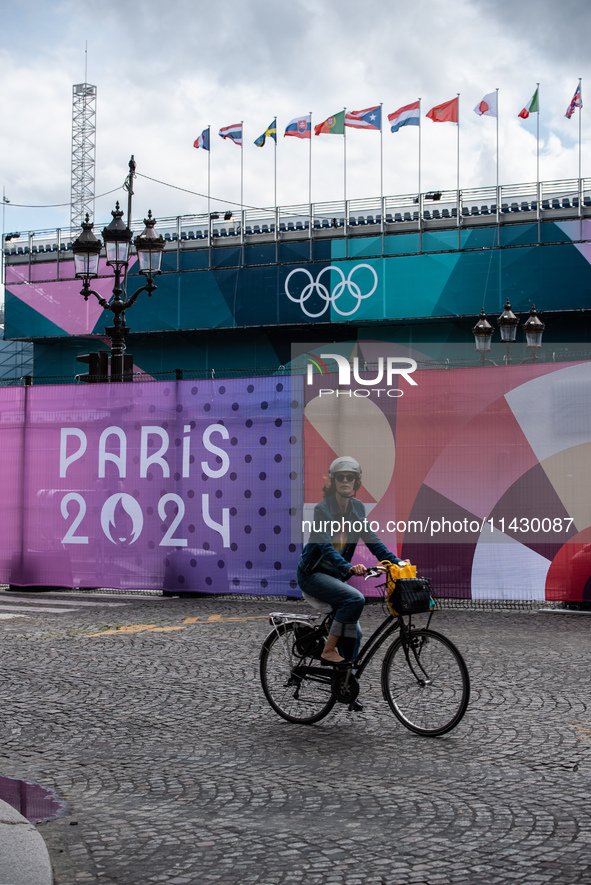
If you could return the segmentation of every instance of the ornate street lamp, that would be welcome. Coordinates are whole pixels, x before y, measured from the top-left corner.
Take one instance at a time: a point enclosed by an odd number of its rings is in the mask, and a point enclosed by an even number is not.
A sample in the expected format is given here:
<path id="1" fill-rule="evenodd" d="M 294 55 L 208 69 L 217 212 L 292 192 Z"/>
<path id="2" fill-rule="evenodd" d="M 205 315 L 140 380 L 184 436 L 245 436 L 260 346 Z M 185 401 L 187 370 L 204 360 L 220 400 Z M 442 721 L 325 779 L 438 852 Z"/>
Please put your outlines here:
<path id="1" fill-rule="evenodd" d="M 510 302 L 507 298 L 503 312 L 497 320 L 501 335 L 501 341 L 507 344 L 506 357 L 506 363 L 510 364 L 510 349 L 511 343 L 515 342 L 516 338 L 516 333 L 519 320 L 512 311 Z"/>
<path id="2" fill-rule="evenodd" d="M 528 319 L 523 324 L 526 340 L 526 345 L 530 353 L 529 357 L 521 362 L 535 361 L 537 352 L 541 345 L 543 332 L 546 326 L 539 317 L 533 304 Z M 472 329 L 477 351 L 480 355 L 480 362 L 483 367 L 487 362 L 498 365 L 491 360 L 487 359 L 486 355 L 491 349 L 491 341 L 494 331 L 487 319 L 483 308 L 476 324 Z M 511 309 L 511 305 L 507 299 L 503 312 L 497 321 L 501 334 L 501 341 L 506 343 L 507 349 L 505 363 L 510 365 L 510 346 L 516 339 L 517 328 L 519 321 Z"/>
<path id="3" fill-rule="evenodd" d="M 545 328 L 545 324 L 540 319 L 534 305 L 532 305 L 528 319 L 523 325 L 526 337 L 526 345 L 530 351 L 532 362 L 535 362 L 537 349 L 541 347 L 543 332 Z"/>
<path id="4" fill-rule="evenodd" d="M 135 238 L 134 244 L 136 248 L 140 268 L 140 272 L 150 279 L 156 275 L 161 274 L 161 263 L 165 242 L 161 234 L 157 236 L 154 228 L 156 221 L 152 216 L 151 209 L 146 219 L 144 219 L 145 228 L 143 232 Z M 156 287 L 150 284 L 145 287 L 147 289 L 151 286 L 150 294 Z"/>
<path id="5" fill-rule="evenodd" d="M 476 349 L 480 356 L 481 365 L 485 365 L 486 359 L 486 353 L 490 351 L 491 347 L 491 340 L 493 333 L 493 328 L 488 321 L 483 307 L 476 325 L 471 329 L 475 339 Z"/>
<path id="6" fill-rule="evenodd" d="M 133 374 L 125 369 L 125 341 L 129 330 L 125 322 L 125 311 L 134 305 L 141 292 L 147 291 L 149 296 L 156 288 L 152 279 L 160 273 L 161 260 L 164 243 L 163 237 L 156 234 L 154 227 L 156 222 L 150 211 L 144 221 L 146 228 L 135 240 L 140 272 L 146 277 L 146 284 L 135 292 L 129 299 L 122 298 L 123 289 L 121 285 L 122 275 L 128 263 L 132 232 L 122 221 L 123 214 L 117 202 L 111 223 L 103 229 L 102 234 L 106 249 L 107 265 L 114 267 L 115 274 L 112 301 L 108 301 L 90 287 L 90 280 L 98 277 L 98 265 L 102 244 L 92 232 L 93 226 L 87 214 L 82 233 L 72 245 L 75 264 L 75 278 L 83 280 L 82 294 L 86 301 L 90 295 L 94 295 L 103 309 L 108 310 L 113 314 L 113 324 L 105 329 L 111 340 L 111 381 L 121 381 Z M 129 354 L 126 361 L 133 361 Z"/>
<path id="7" fill-rule="evenodd" d="M 98 277 L 98 272 L 99 260 L 102 244 L 92 232 L 93 226 L 89 219 L 89 214 L 86 212 L 86 217 L 82 225 L 83 232 L 73 244 L 72 249 L 74 253 L 75 269 L 75 274 L 76 278 L 85 280 L 85 285 L 87 285 L 89 280 Z M 85 295 L 86 301 L 89 295 Z"/>

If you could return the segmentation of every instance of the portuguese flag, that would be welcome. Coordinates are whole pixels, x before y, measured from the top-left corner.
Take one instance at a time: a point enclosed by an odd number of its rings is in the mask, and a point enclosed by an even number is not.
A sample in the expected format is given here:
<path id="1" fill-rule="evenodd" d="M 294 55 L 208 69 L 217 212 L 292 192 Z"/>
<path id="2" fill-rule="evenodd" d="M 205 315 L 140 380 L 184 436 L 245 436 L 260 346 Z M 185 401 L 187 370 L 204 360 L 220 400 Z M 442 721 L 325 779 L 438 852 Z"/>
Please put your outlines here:
<path id="1" fill-rule="evenodd" d="M 345 112 L 344 110 L 328 118 L 323 122 L 315 126 L 315 135 L 326 134 L 344 134 L 345 118 Z"/>

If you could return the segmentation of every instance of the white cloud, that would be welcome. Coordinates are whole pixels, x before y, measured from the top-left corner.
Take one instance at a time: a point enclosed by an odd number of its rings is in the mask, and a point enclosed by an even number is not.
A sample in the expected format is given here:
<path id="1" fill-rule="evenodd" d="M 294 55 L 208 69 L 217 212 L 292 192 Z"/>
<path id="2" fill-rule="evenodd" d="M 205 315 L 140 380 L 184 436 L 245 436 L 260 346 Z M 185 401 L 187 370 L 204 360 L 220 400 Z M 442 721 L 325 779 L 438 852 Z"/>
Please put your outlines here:
<path id="1" fill-rule="evenodd" d="M 238 202 L 240 195 L 240 150 L 217 137 L 219 127 L 244 119 L 244 199 L 248 205 L 270 205 L 273 200 L 273 144 L 257 149 L 252 142 L 278 115 L 278 200 L 285 205 L 308 200 L 308 143 L 283 137 L 284 126 L 293 116 L 313 110 L 315 124 L 345 106 L 356 109 L 383 102 L 385 114 L 421 96 L 423 114 L 432 106 L 461 94 L 461 186 L 495 185 L 496 121 L 474 115 L 472 109 L 485 93 L 500 88 L 500 175 L 503 182 L 532 181 L 535 177 L 535 118 L 522 122 L 516 116 L 540 81 L 541 178 L 572 178 L 578 171 L 578 119 L 564 120 L 564 112 L 580 76 L 586 78 L 588 63 L 584 41 L 590 18 L 587 0 L 556 3 L 551 0 L 446 0 L 417 0 L 412 4 L 395 0 L 337 0 L 277 2 L 273 0 L 173 0 L 167 4 L 146 0 L 141 5 L 105 0 L 99 8 L 68 0 L 58 3 L 41 0 L 7 7 L 0 43 L 1 182 L 13 204 L 64 203 L 70 198 L 71 84 L 84 80 L 84 45 L 88 41 L 88 81 L 97 85 L 97 194 L 121 185 L 133 152 L 140 173 L 204 194 L 207 190 L 207 153 L 193 149 L 192 142 L 210 122 L 212 128 L 211 193 Z M 456 188 L 456 126 L 434 123 L 422 117 L 422 188 Z M 376 196 L 379 190 L 379 133 L 347 130 L 347 194 L 352 198 Z M 392 136 L 386 124 L 383 136 L 385 193 L 411 193 L 417 188 L 417 130 L 408 128 Z M 321 135 L 312 142 L 313 200 L 341 200 L 343 196 L 342 137 Z M 205 211 L 205 200 L 140 178 L 136 183 L 134 218 L 141 218 L 150 207 L 157 217 Z M 36 229 L 69 224 L 68 207 L 51 210 L 6 209 L 8 229 Z M 98 224 L 107 220 L 115 198 L 110 196 L 97 201 Z M 583 140 L 591 130 L 583 116 Z M 583 174 L 590 168 L 584 157 Z"/>

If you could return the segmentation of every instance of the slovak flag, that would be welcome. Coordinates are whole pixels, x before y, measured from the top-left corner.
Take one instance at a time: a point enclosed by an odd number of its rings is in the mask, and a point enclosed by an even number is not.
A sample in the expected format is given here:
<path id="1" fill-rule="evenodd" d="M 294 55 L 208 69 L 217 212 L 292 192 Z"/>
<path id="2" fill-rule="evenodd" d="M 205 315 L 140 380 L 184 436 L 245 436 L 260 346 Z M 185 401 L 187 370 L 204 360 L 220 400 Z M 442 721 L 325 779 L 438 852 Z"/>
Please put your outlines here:
<path id="1" fill-rule="evenodd" d="M 311 139 L 311 114 L 309 114 L 304 116 L 296 118 L 289 122 L 284 132 L 284 136 L 292 136 L 300 138 Z"/>
<path id="2" fill-rule="evenodd" d="M 381 130 L 381 107 L 380 105 L 359 111 L 347 111 L 345 115 L 345 126 L 355 128 Z"/>
<path id="3" fill-rule="evenodd" d="M 495 92 L 485 95 L 479 104 L 474 108 L 474 112 L 479 116 L 486 115 L 494 117 L 498 117 L 498 109 L 497 92 Z"/>
<path id="4" fill-rule="evenodd" d="M 208 126 L 194 142 L 194 148 L 202 148 L 208 151 L 210 150 L 210 129 Z"/>
<path id="5" fill-rule="evenodd" d="M 397 132 L 402 126 L 411 125 L 420 126 L 420 102 L 418 101 L 400 108 L 393 113 L 388 115 L 388 119 L 391 125 L 391 132 Z"/>
<path id="6" fill-rule="evenodd" d="M 223 139 L 230 138 L 237 146 L 242 146 L 242 123 L 238 123 L 220 129 L 219 134 Z"/>
<path id="7" fill-rule="evenodd" d="M 569 119 L 571 118 L 574 112 L 575 108 L 582 108 L 581 84 L 579 83 L 573 97 L 565 114 L 565 117 Z"/>

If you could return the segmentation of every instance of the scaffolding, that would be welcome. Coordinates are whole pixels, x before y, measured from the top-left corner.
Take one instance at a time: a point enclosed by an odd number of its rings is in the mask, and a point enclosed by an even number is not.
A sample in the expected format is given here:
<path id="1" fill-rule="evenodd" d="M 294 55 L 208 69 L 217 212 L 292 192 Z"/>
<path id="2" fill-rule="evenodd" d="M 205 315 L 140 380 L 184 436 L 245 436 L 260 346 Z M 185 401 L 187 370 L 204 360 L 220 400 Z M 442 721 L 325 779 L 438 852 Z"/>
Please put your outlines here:
<path id="1" fill-rule="evenodd" d="M 80 228 L 87 213 L 92 220 L 94 213 L 95 189 L 96 106 L 96 86 L 85 83 L 73 85 L 72 122 L 71 211 L 71 228 Z"/>

